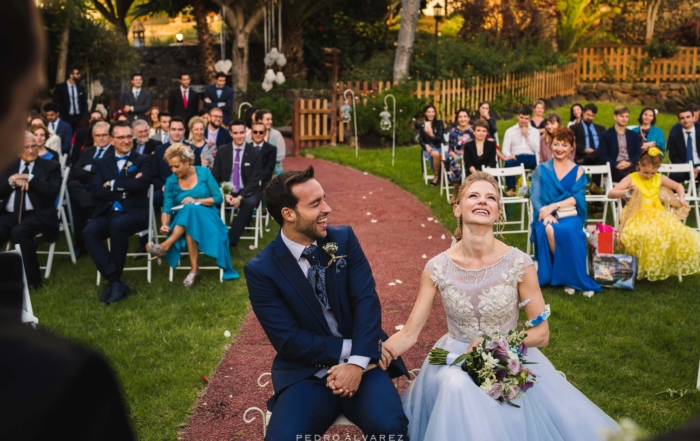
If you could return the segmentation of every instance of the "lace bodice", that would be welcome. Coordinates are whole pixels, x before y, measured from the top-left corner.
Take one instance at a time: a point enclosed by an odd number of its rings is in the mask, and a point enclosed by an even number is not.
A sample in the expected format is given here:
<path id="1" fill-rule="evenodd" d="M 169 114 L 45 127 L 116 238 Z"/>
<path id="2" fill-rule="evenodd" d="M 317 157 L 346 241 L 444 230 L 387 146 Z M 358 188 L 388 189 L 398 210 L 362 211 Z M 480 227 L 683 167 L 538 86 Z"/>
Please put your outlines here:
<path id="1" fill-rule="evenodd" d="M 470 342 L 474 337 L 499 331 L 506 332 L 516 327 L 519 315 L 519 299 L 518 284 L 524 274 L 524 269 L 533 264 L 530 256 L 513 247 L 504 257 L 494 264 L 479 270 L 466 270 L 456 265 L 444 252 L 431 259 L 425 267 L 432 274 L 431 278 L 440 292 L 447 317 L 449 335 L 453 338 L 465 342 Z"/>

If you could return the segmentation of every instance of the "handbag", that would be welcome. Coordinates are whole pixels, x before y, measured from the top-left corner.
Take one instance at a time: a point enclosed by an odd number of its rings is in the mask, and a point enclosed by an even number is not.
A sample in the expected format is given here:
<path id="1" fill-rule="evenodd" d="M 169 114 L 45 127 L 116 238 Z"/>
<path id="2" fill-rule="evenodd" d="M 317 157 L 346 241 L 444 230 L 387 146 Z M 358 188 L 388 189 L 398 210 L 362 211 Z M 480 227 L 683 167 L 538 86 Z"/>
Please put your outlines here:
<path id="1" fill-rule="evenodd" d="M 623 289 L 633 290 L 637 273 L 637 262 L 635 257 L 621 254 L 596 254 L 592 260 L 592 271 L 594 280 L 604 287 L 618 288 Z"/>
<path id="2" fill-rule="evenodd" d="M 578 215 L 577 210 L 575 206 L 570 206 L 572 207 L 564 207 L 558 208 L 556 212 L 557 214 L 557 218 L 561 219 L 576 216 Z"/>

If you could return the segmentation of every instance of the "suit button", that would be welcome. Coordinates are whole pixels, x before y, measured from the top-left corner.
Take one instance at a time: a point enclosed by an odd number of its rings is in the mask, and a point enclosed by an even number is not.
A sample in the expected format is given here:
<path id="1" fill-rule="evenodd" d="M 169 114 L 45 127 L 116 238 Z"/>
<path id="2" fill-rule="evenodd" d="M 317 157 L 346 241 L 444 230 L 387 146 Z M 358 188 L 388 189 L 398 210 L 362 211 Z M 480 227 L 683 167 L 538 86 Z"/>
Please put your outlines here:
<path id="1" fill-rule="evenodd" d="M 344 359 L 344 361 L 343 359 L 344 363 L 348 363 L 348 359 Z"/>

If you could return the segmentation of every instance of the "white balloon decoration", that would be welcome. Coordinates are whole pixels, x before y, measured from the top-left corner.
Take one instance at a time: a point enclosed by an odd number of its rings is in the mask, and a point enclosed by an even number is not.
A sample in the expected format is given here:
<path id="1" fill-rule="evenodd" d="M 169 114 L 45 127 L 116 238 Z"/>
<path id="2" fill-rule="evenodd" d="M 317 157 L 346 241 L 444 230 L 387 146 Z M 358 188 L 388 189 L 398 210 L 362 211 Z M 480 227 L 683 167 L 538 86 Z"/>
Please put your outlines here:
<path id="1" fill-rule="evenodd" d="M 274 81 L 276 77 L 275 73 L 272 69 L 268 69 L 266 72 L 264 77 L 265 81 L 270 82 L 270 83 Z"/>
<path id="2" fill-rule="evenodd" d="M 280 53 L 276 61 L 276 64 L 280 67 L 281 67 L 285 66 L 287 62 L 286 58 L 284 54 Z"/>
<path id="3" fill-rule="evenodd" d="M 273 87 L 273 83 L 266 80 L 262 82 L 262 88 L 265 92 L 269 92 Z"/>
<path id="4" fill-rule="evenodd" d="M 276 83 L 280 85 L 284 83 L 286 80 L 286 79 L 283 73 L 280 71 L 281 72 L 277 72 L 275 80 Z"/>

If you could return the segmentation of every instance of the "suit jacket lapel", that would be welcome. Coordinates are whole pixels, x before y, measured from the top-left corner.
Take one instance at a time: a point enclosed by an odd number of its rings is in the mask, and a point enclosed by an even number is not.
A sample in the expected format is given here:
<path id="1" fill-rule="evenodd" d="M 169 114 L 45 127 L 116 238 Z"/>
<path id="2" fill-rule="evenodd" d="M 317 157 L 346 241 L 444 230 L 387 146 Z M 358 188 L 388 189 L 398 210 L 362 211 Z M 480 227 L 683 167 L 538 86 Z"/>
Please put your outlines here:
<path id="1" fill-rule="evenodd" d="M 328 266 L 331 258 L 322 248 L 330 241 L 327 235 L 326 238 L 320 239 L 317 242 L 319 249 L 319 260 L 322 267 L 325 268 L 325 273 L 326 289 L 330 305 L 337 322 L 340 332 L 343 328 L 341 320 L 340 300 L 338 295 L 338 291 L 336 283 L 336 279 L 335 264 Z"/>
<path id="2" fill-rule="evenodd" d="M 281 233 L 279 233 L 274 242 L 276 249 L 273 258 L 284 276 L 288 279 L 289 283 L 295 290 L 306 304 L 308 308 L 330 336 L 331 331 L 321 309 L 320 305 L 313 288 L 289 250 L 281 238 Z"/>

